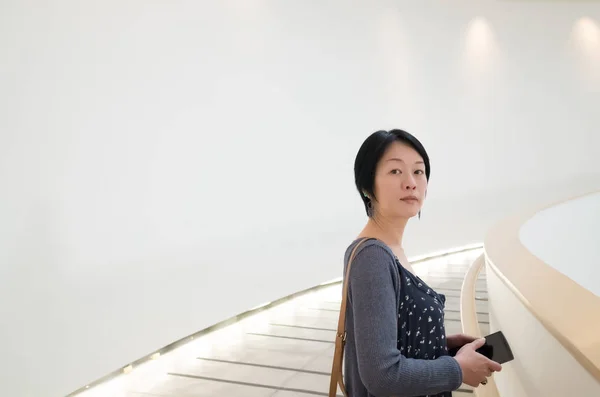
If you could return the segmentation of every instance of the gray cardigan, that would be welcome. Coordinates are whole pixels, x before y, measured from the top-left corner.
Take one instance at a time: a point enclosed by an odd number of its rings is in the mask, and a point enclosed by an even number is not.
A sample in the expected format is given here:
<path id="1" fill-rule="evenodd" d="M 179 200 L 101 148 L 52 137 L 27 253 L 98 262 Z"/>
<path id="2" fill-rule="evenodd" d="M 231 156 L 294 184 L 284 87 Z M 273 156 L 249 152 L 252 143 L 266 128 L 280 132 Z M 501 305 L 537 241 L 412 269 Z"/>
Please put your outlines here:
<path id="1" fill-rule="evenodd" d="M 403 397 L 433 395 L 458 389 L 462 383 L 462 371 L 457 361 L 451 356 L 443 356 L 436 359 L 414 359 L 403 356 L 398 348 L 398 322 L 400 302 L 400 284 L 398 267 L 393 253 L 388 246 L 378 240 L 368 240 L 359 248 L 350 271 L 346 321 L 347 337 L 344 364 L 344 381 L 350 397 L 393 396 Z M 346 252 L 344 260 L 344 275 L 352 249 L 358 241 L 354 241 Z"/>

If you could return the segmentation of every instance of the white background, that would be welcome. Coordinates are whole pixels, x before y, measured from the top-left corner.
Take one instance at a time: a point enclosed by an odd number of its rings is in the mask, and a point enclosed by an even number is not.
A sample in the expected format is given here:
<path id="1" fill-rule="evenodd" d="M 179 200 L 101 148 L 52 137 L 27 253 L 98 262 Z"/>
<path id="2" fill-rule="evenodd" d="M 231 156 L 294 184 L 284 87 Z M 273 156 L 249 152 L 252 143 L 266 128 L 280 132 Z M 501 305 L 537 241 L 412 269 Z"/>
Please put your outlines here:
<path id="1" fill-rule="evenodd" d="M 538 213 L 524 224 L 520 230 L 520 239 L 524 246 L 533 254 L 591 292 L 600 297 L 600 193 L 589 195 L 548 208 Z"/>
<path id="2" fill-rule="evenodd" d="M 169 343 L 257 305 L 340 276 L 344 251 L 366 220 L 360 199 L 353 186 L 353 159 L 362 141 L 376 129 L 405 128 L 420 138 L 432 156 L 432 177 L 422 221 L 411 222 L 405 245 L 410 256 L 481 241 L 491 224 L 514 211 L 600 187 L 600 31 L 600 5 L 591 3 L 483 1 L 194 1 L 4 1 L 0 5 L 0 361 L 0 396 L 61 396 Z"/>

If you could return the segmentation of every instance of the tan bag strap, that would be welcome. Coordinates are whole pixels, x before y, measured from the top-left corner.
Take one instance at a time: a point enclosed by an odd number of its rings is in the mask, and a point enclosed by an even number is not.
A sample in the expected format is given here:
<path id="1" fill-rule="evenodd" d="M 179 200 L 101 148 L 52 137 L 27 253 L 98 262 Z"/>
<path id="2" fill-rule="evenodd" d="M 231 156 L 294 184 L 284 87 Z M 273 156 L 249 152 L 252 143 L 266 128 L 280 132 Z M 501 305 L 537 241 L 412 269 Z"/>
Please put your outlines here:
<path id="1" fill-rule="evenodd" d="M 346 331 L 345 326 L 347 299 L 348 293 L 349 276 L 352 263 L 359 247 L 363 243 L 370 238 L 364 238 L 354 248 L 349 259 L 343 286 L 342 298 L 339 316 L 337 331 L 335 341 L 335 346 L 330 383 L 329 397 L 335 397 L 337 394 L 337 386 L 339 385 L 342 392 L 345 397 L 348 397 L 344 383 L 342 369 L 345 343 L 346 341 Z"/>

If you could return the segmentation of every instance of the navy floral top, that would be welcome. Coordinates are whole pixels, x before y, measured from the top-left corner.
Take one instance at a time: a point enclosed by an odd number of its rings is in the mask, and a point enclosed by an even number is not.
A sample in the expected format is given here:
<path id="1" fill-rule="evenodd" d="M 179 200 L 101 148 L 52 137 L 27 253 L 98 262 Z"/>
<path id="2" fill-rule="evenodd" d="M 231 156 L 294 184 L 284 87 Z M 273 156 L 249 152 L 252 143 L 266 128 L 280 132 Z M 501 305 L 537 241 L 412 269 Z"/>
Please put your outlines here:
<path id="1" fill-rule="evenodd" d="M 398 317 L 398 348 L 405 357 L 417 359 L 435 359 L 441 356 L 448 355 L 448 350 L 444 325 L 444 319 L 445 295 L 437 293 L 421 279 L 404 268 L 396 256 L 396 262 L 398 266 L 401 282 L 400 291 L 405 295 L 401 299 Z M 452 397 L 452 392 L 438 393 L 435 397 Z"/>

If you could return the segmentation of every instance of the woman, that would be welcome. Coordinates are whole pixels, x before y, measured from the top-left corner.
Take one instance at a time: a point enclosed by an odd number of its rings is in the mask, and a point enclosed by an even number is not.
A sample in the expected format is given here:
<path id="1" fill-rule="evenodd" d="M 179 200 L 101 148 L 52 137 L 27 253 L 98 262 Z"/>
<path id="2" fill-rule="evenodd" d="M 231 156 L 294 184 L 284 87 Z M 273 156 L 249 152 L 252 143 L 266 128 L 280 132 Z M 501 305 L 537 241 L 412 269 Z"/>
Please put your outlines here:
<path id="1" fill-rule="evenodd" d="M 449 396 L 464 383 L 476 387 L 494 372 L 502 370 L 500 365 L 475 351 L 486 341 L 461 334 L 446 336 L 444 326 L 444 296 L 435 292 L 416 276 L 404 253 L 402 244 L 404 231 L 409 218 L 419 215 L 427 192 L 430 169 L 429 157 L 421 143 L 413 135 L 401 130 L 376 132 L 367 138 L 359 150 L 355 162 L 355 181 L 369 218 L 358 238 L 348 247 L 345 257 L 345 268 L 357 243 L 362 242 L 356 252 L 350 269 L 347 301 L 344 376 L 345 386 L 350 397 L 391 396 Z M 460 347 L 455 357 L 449 356 L 448 349 Z"/>

